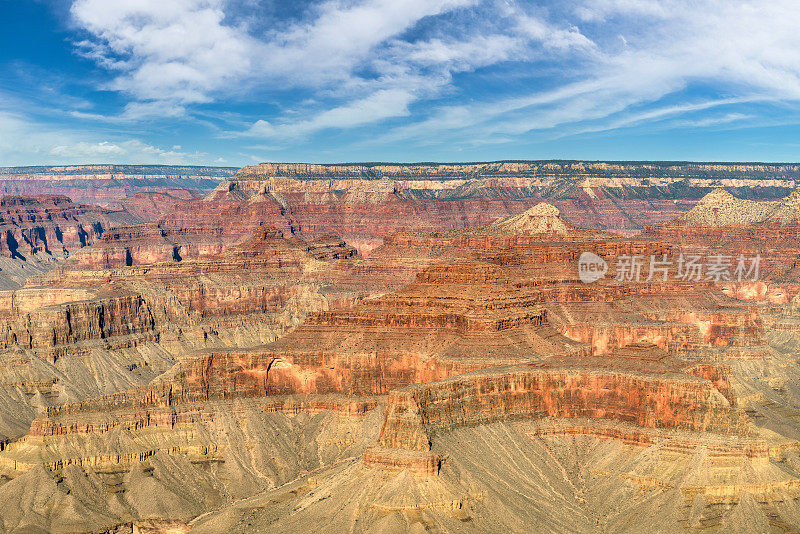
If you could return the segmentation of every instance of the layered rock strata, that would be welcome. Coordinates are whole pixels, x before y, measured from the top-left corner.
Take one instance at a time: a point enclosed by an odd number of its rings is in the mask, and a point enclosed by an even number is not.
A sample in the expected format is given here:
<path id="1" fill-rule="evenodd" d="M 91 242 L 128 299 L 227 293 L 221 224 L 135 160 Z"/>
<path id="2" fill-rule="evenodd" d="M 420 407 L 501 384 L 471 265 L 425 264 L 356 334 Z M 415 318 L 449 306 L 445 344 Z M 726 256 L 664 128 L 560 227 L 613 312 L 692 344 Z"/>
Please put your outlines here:
<path id="1" fill-rule="evenodd" d="M 305 232 L 359 232 L 351 238 L 368 235 L 369 224 L 384 231 L 421 230 L 468 227 L 520 212 L 545 199 L 560 208 L 568 219 L 581 226 L 629 231 L 678 215 L 714 187 L 723 186 L 756 199 L 773 199 L 796 188 L 797 167 L 784 165 L 729 165 L 707 164 L 580 162 L 492 162 L 472 164 L 358 164 L 349 165 L 265 164 L 243 168 L 219 189 L 236 191 L 246 197 L 265 190 L 284 200 L 288 212 Z M 361 214 L 357 219 L 348 213 L 351 209 Z"/>
<path id="2" fill-rule="evenodd" d="M 68 197 L 42 195 L 38 196 L 8 196 L 0 198 L 0 281 L 1 288 L 18 287 L 27 277 L 50 269 L 64 261 L 68 256 L 100 239 L 103 232 L 114 226 L 136 222 L 138 217 L 123 210 L 110 210 L 94 206 L 73 204 Z"/>
<path id="3" fill-rule="evenodd" d="M 212 233 L 212 225 L 157 224 L 123 229 L 17 292 L 0 295 L 0 314 L 8 347 L 0 359 L 4 406 L 25 406 L 20 420 L 0 419 L 0 431 L 6 432 L 0 470 L 13 480 L 0 488 L 0 499 L 24 487 L 101 512 L 100 525 L 149 520 L 187 524 L 196 531 L 329 528 L 335 531 L 424 528 L 528 531 L 532 528 L 589 532 L 599 524 L 612 531 L 659 509 L 669 527 L 720 525 L 746 512 L 751 520 L 795 524 L 794 503 L 800 492 L 797 416 L 797 362 L 792 356 L 794 289 L 765 278 L 764 287 L 676 279 L 674 270 L 650 280 L 618 279 L 618 257 L 673 255 L 685 245 L 667 235 L 627 238 L 576 227 L 549 203 L 467 230 L 395 233 L 364 260 L 339 237 L 300 241 L 297 221 L 242 237 L 263 214 L 287 213 L 288 200 L 260 183 L 249 192 L 230 185 L 193 204 L 214 203 L 216 214 L 246 214 L 241 226 Z M 36 516 L 30 509 L 2 520 L 6 529 L 30 522 L 46 530 L 72 518 L 60 504 Z M 607 262 L 608 272 L 594 283 L 581 282 L 577 263 L 586 251 Z M 106 391 L 85 387 L 89 375 L 76 371 L 80 362 L 110 382 Z M 141 495 L 149 491 L 176 506 L 157 510 Z M 771 295 L 764 303 L 740 299 L 749 290 Z M 372 202 L 374 190 L 351 191 L 355 202 Z M 389 196 L 389 182 L 382 178 L 375 185 Z M 213 235 L 220 247 L 199 250 Z M 604 505 L 610 495 L 622 504 L 611 510 Z"/>
<path id="4" fill-rule="evenodd" d="M 648 344 L 639 344 L 605 356 L 576 358 L 556 357 L 522 366 L 501 367 L 468 373 L 430 384 L 411 386 L 390 394 L 378 449 L 371 449 L 365 458 L 368 465 L 379 466 L 381 452 L 385 452 L 387 468 L 405 468 L 405 463 L 397 463 L 395 449 L 418 452 L 421 464 L 411 468 L 422 473 L 435 464 L 429 451 L 435 435 L 462 427 L 515 419 L 566 418 L 613 419 L 646 428 L 671 428 L 688 431 L 741 435 L 748 435 L 747 417 L 736 406 L 727 377 L 715 370 L 688 368 L 685 363 Z M 401 452 L 410 462 L 414 454 Z M 702 377 L 703 373 L 711 374 L 715 381 Z"/>
<path id="5" fill-rule="evenodd" d="M 38 278 L 31 279 L 26 287 L 0 294 L 0 344 L 4 353 L 0 358 L 0 398 L 8 397 L 8 416 L 9 436 L 21 430 L 12 415 L 16 411 L 31 419 L 38 410 L 146 384 L 176 365 L 177 359 L 202 348 L 258 345 L 274 340 L 298 324 L 309 311 L 353 303 L 356 295 L 331 289 L 357 254 L 341 240 L 329 238 L 310 243 L 284 239 L 281 232 L 264 227 L 247 241 L 222 253 L 191 259 L 122 266 L 97 270 L 86 266 L 78 253 L 66 265 Z M 28 411 L 32 402 L 37 410 Z"/>

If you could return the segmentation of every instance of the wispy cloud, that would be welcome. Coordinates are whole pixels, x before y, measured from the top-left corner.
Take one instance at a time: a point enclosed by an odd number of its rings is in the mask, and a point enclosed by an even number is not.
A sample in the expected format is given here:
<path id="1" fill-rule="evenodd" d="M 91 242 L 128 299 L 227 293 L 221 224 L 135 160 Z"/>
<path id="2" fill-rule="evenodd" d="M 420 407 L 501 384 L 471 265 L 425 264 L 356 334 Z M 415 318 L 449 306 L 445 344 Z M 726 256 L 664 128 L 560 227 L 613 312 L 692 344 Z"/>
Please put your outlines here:
<path id="1" fill-rule="evenodd" d="M 568 81 L 552 89 L 502 97 L 488 101 L 442 106 L 429 110 L 426 118 L 394 129 L 372 142 L 376 143 L 415 139 L 426 143 L 431 138 L 458 141 L 482 138 L 489 141 L 492 135 L 524 135 L 531 132 L 561 129 L 550 133 L 551 138 L 572 134 L 609 130 L 662 119 L 666 115 L 689 113 L 724 104 L 748 102 L 800 102 L 800 37 L 792 23 L 800 17 L 800 4 L 790 0 L 769 2 L 661 0 L 603 0 L 581 3 L 571 11 L 585 26 L 581 35 L 593 45 L 572 49 L 573 54 L 591 56 L 592 62 L 583 64 L 578 81 Z M 678 95 L 693 86 L 726 96 L 715 98 L 708 104 L 679 103 L 642 111 L 640 107 L 654 105 L 671 95 Z M 749 117 L 741 116 L 729 121 L 695 120 L 695 127 L 718 126 L 727 122 L 743 121 Z"/>
<path id="2" fill-rule="evenodd" d="M 440 97 L 442 93 L 457 88 L 452 78 L 458 73 L 473 72 L 485 67 L 512 61 L 529 61 L 546 49 L 548 55 L 555 56 L 577 50 L 589 55 L 594 49 L 593 43 L 573 27 L 567 24 L 556 26 L 542 19 L 536 18 L 506 3 L 484 3 L 483 9 L 495 20 L 496 26 L 487 25 L 482 21 L 463 21 L 459 31 L 448 34 L 440 32 L 426 38 L 402 39 L 388 31 L 382 32 L 383 39 L 370 39 L 370 54 L 363 57 L 345 54 L 348 61 L 342 61 L 342 54 L 334 52 L 330 65 L 326 62 L 332 55 L 319 52 L 317 43 L 312 48 L 315 63 L 322 59 L 326 64 L 314 70 L 316 76 L 334 71 L 339 77 L 330 77 L 346 89 L 345 102 L 314 114 L 311 119 L 297 119 L 291 116 L 279 117 L 277 123 L 259 120 L 244 134 L 273 138 L 302 136 L 333 128 L 345 129 L 383 121 L 390 118 L 412 116 L 410 109 L 415 103 Z M 438 11 L 467 7 L 475 2 L 444 2 L 437 6 Z M 404 18 L 404 27 L 411 27 L 420 17 Z M 315 29 L 330 24 L 317 21 L 308 27 Z M 373 6 L 372 16 L 387 14 Z M 334 95 L 341 96 L 342 91 L 332 90 Z M 329 12 L 324 17 L 339 18 Z M 274 57 L 282 57 L 282 52 L 277 52 Z M 314 32 L 306 28 L 303 34 Z M 319 44 L 320 35 L 313 39 Z M 369 74 L 360 74 L 359 69 Z M 305 69 L 300 67 L 301 76 Z"/>
<path id="3" fill-rule="evenodd" d="M 0 105 L 0 110 L 14 110 L 15 127 L 31 157 L 66 158 L 69 151 L 77 156 L 190 160 L 196 156 L 191 150 L 162 149 L 147 134 L 174 130 L 177 138 L 192 127 L 225 144 L 230 160 L 247 146 L 267 146 L 272 154 L 285 150 L 316 154 L 321 140 L 328 150 L 355 148 L 380 153 L 393 147 L 447 146 L 456 150 L 485 145 L 542 142 L 596 133 L 653 126 L 661 129 L 696 128 L 730 129 L 763 124 L 762 110 L 783 107 L 785 122 L 800 117 L 800 4 L 795 0 L 418 0 L 303 0 L 289 17 L 249 0 L 71 0 L 72 49 L 93 63 L 97 77 L 81 83 L 92 87 L 64 104 L 67 126 L 43 120 L 39 102 L 26 109 Z M 22 150 L 0 141 L 0 155 Z"/>
<path id="4" fill-rule="evenodd" d="M 273 125 L 266 121 L 259 120 L 247 131 L 248 135 L 259 137 L 290 139 L 304 136 L 310 133 L 329 128 L 343 128 L 354 127 L 392 117 L 404 116 L 409 114 L 408 106 L 415 98 L 411 92 L 401 89 L 386 89 L 376 91 L 367 97 L 320 113 L 311 119 Z"/>
<path id="5" fill-rule="evenodd" d="M 133 99 L 119 116 L 124 119 L 181 116 L 188 106 L 206 103 L 222 94 L 233 94 L 243 84 L 255 91 L 270 91 L 276 84 L 282 87 L 300 87 L 317 92 L 325 104 L 310 112 L 312 117 L 299 119 L 289 115 L 257 120 L 242 134 L 269 137 L 309 135 L 328 128 L 350 128 L 410 114 L 409 107 L 415 102 L 436 97 L 453 86 L 452 75 L 508 61 L 530 59 L 538 45 L 556 54 L 572 48 L 589 49 L 594 45 L 570 24 L 555 26 L 506 3 L 471 0 L 367 0 L 355 1 L 331 0 L 320 4 L 303 20 L 259 36 L 250 35 L 245 27 L 226 26 L 223 0 L 182 0 L 166 3 L 148 0 L 114 3 L 97 0 L 75 0 L 71 15 L 91 36 L 77 45 L 82 53 L 116 75 L 106 87 L 129 94 Z M 496 20 L 495 26 L 465 16 L 457 31 L 429 31 L 410 37 L 406 33 L 428 17 L 463 14 L 479 8 Z"/>
<path id="6" fill-rule="evenodd" d="M 737 123 L 745 120 L 757 118 L 751 114 L 735 113 L 727 113 L 723 115 L 690 120 L 680 120 L 673 123 L 673 127 L 692 128 L 704 128 L 724 125 L 728 125 L 732 123 Z"/>

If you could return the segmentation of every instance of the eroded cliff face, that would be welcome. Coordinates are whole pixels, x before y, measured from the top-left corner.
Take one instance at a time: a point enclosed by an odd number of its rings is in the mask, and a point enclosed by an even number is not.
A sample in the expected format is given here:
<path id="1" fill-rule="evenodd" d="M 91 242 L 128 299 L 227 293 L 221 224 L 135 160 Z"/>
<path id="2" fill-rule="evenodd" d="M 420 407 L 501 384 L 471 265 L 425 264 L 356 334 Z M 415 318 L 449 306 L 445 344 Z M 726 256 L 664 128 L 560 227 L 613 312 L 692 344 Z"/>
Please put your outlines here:
<path id="1" fill-rule="evenodd" d="M 26 287 L 0 294 L 0 343 L 4 356 L 0 356 L 0 396 L 8 405 L 8 412 L 0 416 L 0 422 L 8 425 L 4 439 L 19 435 L 22 424 L 15 414 L 31 419 L 39 409 L 124 390 L 148 383 L 174 366 L 180 357 L 202 348 L 258 345 L 274 340 L 296 326 L 311 311 L 352 303 L 358 295 L 330 290 L 357 254 L 341 240 L 330 238 L 308 243 L 297 240 L 286 240 L 278 230 L 263 228 L 247 241 L 220 254 L 208 254 L 201 259 L 162 260 L 157 256 L 137 256 L 137 262 L 127 267 L 105 255 L 105 268 L 98 269 L 78 253 L 63 266 L 30 281 Z M 87 257 L 92 258 L 96 247 L 88 247 Z"/>
<path id="2" fill-rule="evenodd" d="M 339 235 L 365 255 L 381 244 L 381 237 L 395 232 L 451 230 L 473 227 L 523 212 L 544 200 L 560 209 L 565 219 L 578 226 L 615 231 L 630 234 L 646 226 L 676 217 L 691 207 L 705 193 L 720 185 L 753 199 L 776 199 L 794 189 L 797 171 L 793 166 L 753 166 L 583 163 L 579 162 L 503 162 L 495 163 L 454 165 L 348 165 L 266 164 L 244 168 L 221 182 L 200 201 L 185 192 L 143 193 L 119 203 L 130 211 L 165 228 L 210 227 L 194 233 L 208 233 L 211 243 L 236 244 L 264 224 L 279 228 L 285 235 L 311 239 L 328 234 Z M 221 235 L 213 235 L 212 229 L 220 229 Z"/>
<path id="3" fill-rule="evenodd" d="M 11 196 L 0 197 L 0 288 L 19 287 L 28 276 L 50 269 L 64 261 L 69 255 L 99 240 L 103 232 L 116 225 L 127 224 L 137 221 L 135 216 L 123 210 L 112 211 L 94 206 L 73 204 L 68 197 L 42 195 L 21 197 Z"/>
<path id="4" fill-rule="evenodd" d="M 33 310 L 26 314 L 14 314 L 13 318 L 3 324 L 3 331 L 0 335 L 0 344 L 4 348 L 15 346 L 32 349 L 53 349 L 60 346 L 88 340 L 98 340 L 118 336 L 134 335 L 153 331 L 156 319 L 143 298 L 138 295 L 125 296 L 97 299 L 82 303 L 70 302 L 57 306 L 47 306 Z M 57 357 L 57 352 L 51 352 L 48 359 L 54 362 Z"/>
<path id="5" fill-rule="evenodd" d="M 574 177 L 593 179 L 594 183 L 626 183 L 630 185 L 644 185 L 663 186 L 677 181 L 688 180 L 692 183 L 716 183 L 725 187 L 741 187 L 762 180 L 768 186 L 794 188 L 796 179 L 800 176 L 800 166 L 789 164 L 724 164 L 649 162 L 636 163 L 614 162 L 546 161 L 507 161 L 498 162 L 455 164 L 341 164 L 265 163 L 241 169 L 236 176 L 241 178 L 264 179 L 308 179 L 317 177 L 332 180 L 358 179 L 363 180 L 427 180 L 450 181 L 461 179 L 477 179 L 496 180 L 497 185 L 505 179 L 514 184 L 513 179 L 551 181 L 555 178 Z"/>
<path id="6" fill-rule="evenodd" d="M 428 385 L 417 385 L 392 393 L 389 398 L 386 418 L 379 443 L 384 447 L 428 451 L 434 435 L 461 427 L 519 418 L 564 418 L 615 419 L 646 428 L 674 428 L 698 432 L 713 432 L 727 434 L 748 434 L 746 416 L 719 391 L 713 382 L 685 371 L 685 362 L 669 357 L 650 343 L 626 346 L 623 353 L 612 353 L 603 357 L 566 358 L 554 357 L 526 366 L 501 367 L 462 375 Z M 731 387 L 720 372 L 712 371 L 717 381 L 728 393 Z"/>
<path id="7" fill-rule="evenodd" d="M 6 530 L 33 525 L 46 531 L 59 530 L 110 529 L 135 523 L 144 527 L 150 519 L 156 526 L 180 528 L 191 519 L 214 507 L 274 488 L 326 467 L 340 464 L 363 451 L 367 443 L 377 437 L 383 412 L 374 408 L 358 413 L 324 411 L 314 416 L 289 416 L 278 410 L 267 410 L 259 401 L 240 401 L 193 405 L 192 412 L 160 418 L 156 412 L 137 430 L 92 428 L 92 434 L 66 433 L 59 435 L 33 435 L 6 451 L 9 455 L 2 461 L 4 469 L 12 468 L 22 474 L 0 488 L 4 503 L 13 504 L 13 509 L 3 513 L 0 523 Z M 23 494 L 34 487 L 49 503 L 45 511 Z M 39 444 L 47 444 L 48 453 L 39 448 Z M 336 399 L 331 399 L 327 406 L 336 406 Z"/>
<path id="8" fill-rule="evenodd" d="M 756 310 L 762 322 L 769 325 L 770 330 L 783 331 L 788 337 L 797 319 L 797 300 L 800 275 L 798 260 L 800 253 L 797 237 L 800 233 L 797 204 L 799 196 L 796 192 L 779 200 L 768 202 L 753 202 L 735 197 L 726 191 L 717 190 L 708 195 L 686 214 L 670 222 L 649 227 L 642 232 L 641 237 L 662 239 L 674 243 L 675 250 L 687 255 L 723 258 L 731 265 L 731 273 L 741 260 L 751 261 L 757 257 L 756 267 L 746 276 L 732 275 L 720 285 L 727 294 L 737 299 L 751 303 L 750 310 Z M 737 326 L 736 321 L 728 321 L 721 329 L 730 332 L 738 329 L 741 336 L 753 339 L 759 336 L 740 321 L 751 321 L 742 316 Z"/>
<path id="9" fill-rule="evenodd" d="M 135 216 L 142 221 L 156 221 L 162 218 L 164 214 L 170 212 L 174 204 L 184 201 L 196 200 L 204 195 L 201 191 L 194 189 L 161 189 L 154 191 L 139 192 L 108 204 L 109 209 L 121 209 Z"/>

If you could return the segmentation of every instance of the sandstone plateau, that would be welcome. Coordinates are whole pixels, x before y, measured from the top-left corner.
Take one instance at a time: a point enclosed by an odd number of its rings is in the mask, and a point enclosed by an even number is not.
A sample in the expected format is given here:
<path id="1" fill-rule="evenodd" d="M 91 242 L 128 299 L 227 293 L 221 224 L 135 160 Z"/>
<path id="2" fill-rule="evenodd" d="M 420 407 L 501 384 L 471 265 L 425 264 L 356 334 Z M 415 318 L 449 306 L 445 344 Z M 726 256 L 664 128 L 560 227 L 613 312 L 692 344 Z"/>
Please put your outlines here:
<path id="1" fill-rule="evenodd" d="M 61 201 L 9 219 L 6 235 L 40 253 L 60 246 L 71 251 L 54 269 L 27 277 L 23 285 L 0 294 L 0 532 L 261 532 L 265 531 L 386 532 L 790 532 L 800 529 L 800 246 L 800 222 L 793 166 L 507 162 L 469 165 L 339 165 L 266 164 L 242 170 L 204 196 L 172 191 L 138 194 L 92 214 L 121 217 L 81 242 L 61 220 L 83 208 Z M 760 255 L 759 277 L 687 279 L 673 263 L 653 277 L 626 278 L 622 258 L 670 258 L 679 255 Z M 578 262 L 585 252 L 605 261 L 609 271 L 591 284 L 581 280 Z M 629 216 L 626 230 L 648 225 L 637 235 L 619 235 L 620 225 L 598 208 L 611 206 Z M 31 230 L 46 212 L 53 230 Z"/>

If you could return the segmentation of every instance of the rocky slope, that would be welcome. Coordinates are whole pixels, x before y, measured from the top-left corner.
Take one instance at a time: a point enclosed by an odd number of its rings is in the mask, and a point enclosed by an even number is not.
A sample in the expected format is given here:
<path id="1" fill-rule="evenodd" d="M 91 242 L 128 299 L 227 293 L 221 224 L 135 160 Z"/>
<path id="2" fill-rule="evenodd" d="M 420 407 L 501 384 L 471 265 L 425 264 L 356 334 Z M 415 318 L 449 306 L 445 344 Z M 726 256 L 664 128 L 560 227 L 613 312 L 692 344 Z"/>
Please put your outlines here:
<path id="1" fill-rule="evenodd" d="M 172 206 L 178 202 L 197 199 L 202 197 L 202 193 L 195 189 L 160 189 L 156 191 L 139 192 L 116 201 L 108 205 L 109 209 L 123 210 L 133 215 L 142 221 L 156 221 L 172 210 Z"/>
<path id="2" fill-rule="evenodd" d="M 629 235 L 646 226 L 678 216 L 713 188 L 722 186 L 739 195 L 758 200 L 779 198 L 794 189 L 799 171 L 793 165 L 757 165 L 571 162 L 501 162 L 474 164 L 363 164 L 345 165 L 263 164 L 244 168 L 225 178 L 202 200 L 195 200 L 190 192 L 147 193 L 123 200 L 118 204 L 136 215 L 166 227 L 186 228 L 204 225 L 221 230 L 231 245 L 244 239 L 262 224 L 281 228 L 286 234 L 309 240 L 329 233 L 340 236 L 365 255 L 379 245 L 383 236 L 396 232 L 451 230 L 472 227 L 522 212 L 544 200 L 560 209 L 565 219 L 580 227 L 609 230 Z"/>
<path id="3" fill-rule="evenodd" d="M 797 241 L 800 234 L 800 194 L 794 192 L 783 198 L 773 201 L 755 202 L 737 197 L 726 191 L 718 189 L 708 194 L 691 210 L 674 220 L 649 226 L 641 232 L 642 237 L 668 240 L 676 244 L 688 254 L 709 256 L 722 255 L 734 267 L 741 255 L 747 258 L 760 256 L 759 272 L 761 278 L 783 283 L 773 284 L 771 289 L 779 300 L 786 299 L 787 292 L 794 294 L 792 286 L 800 280 L 797 257 L 800 252 Z M 763 279 L 760 283 L 736 284 L 737 291 L 754 292 L 764 299 L 768 290 Z"/>
<path id="4" fill-rule="evenodd" d="M 9 432 L 4 439 L 13 438 L 19 430 L 16 417 L 35 404 L 36 409 L 126 389 L 150 381 L 171 368 L 180 356 L 198 348 L 263 344 L 297 325 L 309 311 L 349 302 L 350 294 L 340 295 L 328 289 L 356 254 L 339 239 L 309 243 L 285 240 L 277 230 L 263 229 L 246 242 L 226 252 L 199 260 L 172 261 L 103 269 L 85 268 L 77 255 L 66 264 L 38 278 L 32 277 L 24 288 L 0 293 L 1 397 L 7 399 L 9 410 L 0 415 L 0 422 L 8 418 Z"/>

